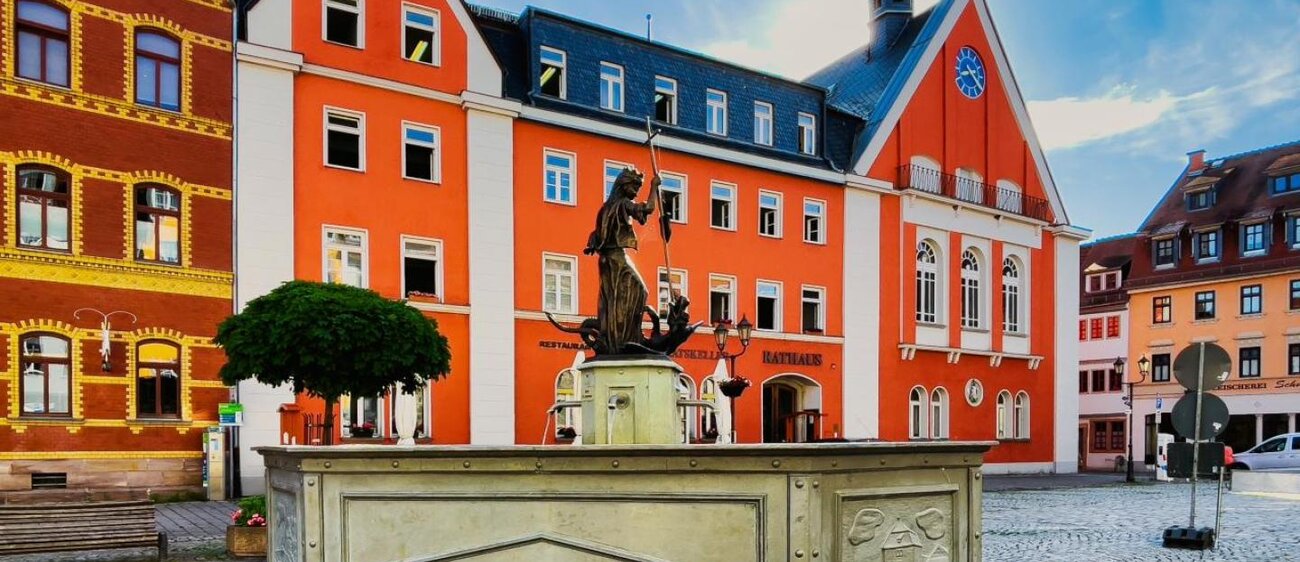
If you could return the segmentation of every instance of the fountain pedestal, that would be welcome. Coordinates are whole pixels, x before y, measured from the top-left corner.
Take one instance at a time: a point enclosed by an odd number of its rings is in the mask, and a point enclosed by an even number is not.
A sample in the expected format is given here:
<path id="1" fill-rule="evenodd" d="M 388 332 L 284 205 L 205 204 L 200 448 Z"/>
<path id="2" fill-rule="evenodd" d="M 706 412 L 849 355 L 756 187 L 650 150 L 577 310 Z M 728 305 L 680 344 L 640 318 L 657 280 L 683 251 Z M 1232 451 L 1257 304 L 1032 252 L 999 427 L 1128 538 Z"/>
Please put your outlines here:
<path id="1" fill-rule="evenodd" d="M 676 363 L 664 357 L 619 357 L 588 361 L 578 368 L 582 376 L 581 393 L 583 428 L 582 443 L 603 445 L 614 444 L 673 444 L 682 442 L 683 429 L 678 404 L 679 394 L 675 383 L 682 370 Z"/>

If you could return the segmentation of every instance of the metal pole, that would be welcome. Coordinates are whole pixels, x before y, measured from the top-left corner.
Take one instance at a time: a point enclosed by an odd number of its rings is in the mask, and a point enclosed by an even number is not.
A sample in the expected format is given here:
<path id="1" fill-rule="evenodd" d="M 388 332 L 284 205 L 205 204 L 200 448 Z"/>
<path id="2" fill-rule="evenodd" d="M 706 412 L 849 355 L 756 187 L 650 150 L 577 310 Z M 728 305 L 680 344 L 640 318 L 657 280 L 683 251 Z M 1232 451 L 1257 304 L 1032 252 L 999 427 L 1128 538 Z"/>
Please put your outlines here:
<path id="1" fill-rule="evenodd" d="M 737 443 L 737 429 L 738 421 L 737 410 L 735 404 L 735 397 L 729 397 L 730 404 L 731 428 L 730 443 L 734 445 Z M 735 370 L 736 355 L 730 355 L 729 359 L 731 370 L 730 375 L 733 379 L 738 376 Z"/>
<path id="2" fill-rule="evenodd" d="M 1193 439 L 1193 451 L 1191 485 L 1191 503 L 1189 528 L 1195 529 L 1196 493 L 1199 471 L 1199 456 L 1202 407 L 1205 349 L 1205 342 L 1200 342 L 1199 349 L 1196 394 L 1195 425 Z"/>
<path id="3" fill-rule="evenodd" d="M 1133 395 L 1133 382 L 1128 382 L 1128 428 L 1127 432 L 1128 440 L 1128 450 L 1126 478 L 1126 483 L 1135 483 L 1135 478 L 1133 464 L 1134 464 L 1133 451 L 1133 412 L 1134 408 Z"/>
<path id="4" fill-rule="evenodd" d="M 1220 535 L 1222 512 L 1222 494 L 1226 469 L 1226 465 L 1218 468 L 1219 474 L 1218 489 L 1216 495 L 1216 508 L 1215 529 L 1214 534 L 1215 540 L 1212 548 L 1217 549 L 1218 540 Z"/>

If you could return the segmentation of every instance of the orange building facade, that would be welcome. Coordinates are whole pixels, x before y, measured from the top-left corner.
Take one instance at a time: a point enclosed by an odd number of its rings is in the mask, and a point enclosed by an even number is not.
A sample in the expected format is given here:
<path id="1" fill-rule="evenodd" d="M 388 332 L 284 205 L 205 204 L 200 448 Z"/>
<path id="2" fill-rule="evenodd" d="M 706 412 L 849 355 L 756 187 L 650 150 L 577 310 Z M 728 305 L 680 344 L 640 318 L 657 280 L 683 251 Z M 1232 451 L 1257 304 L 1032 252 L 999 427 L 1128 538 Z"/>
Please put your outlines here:
<path id="1" fill-rule="evenodd" d="M 229 391 L 216 376 L 225 356 L 210 342 L 217 324 L 230 313 L 232 287 L 231 192 L 231 11 L 223 2 L 191 0 L 149 10 L 129 1 L 4 0 L 0 5 L 0 122 L 0 411 L 0 502 L 119 498 L 193 490 L 202 486 L 203 433 L 217 422 L 217 403 L 229 401 Z"/>
<path id="2" fill-rule="evenodd" d="M 1058 342 L 1057 326 L 1073 326 L 1077 313 L 1077 244 L 1087 233 L 1068 224 L 983 1 L 951 0 L 917 15 L 906 0 L 876 2 L 872 42 L 802 82 L 786 80 L 539 9 L 516 14 L 441 0 L 377 3 L 259 0 L 241 11 L 245 31 L 240 41 L 236 299 L 240 304 L 291 278 L 356 283 L 426 311 L 452 343 L 453 372 L 417 398 L 420 410 L 417 443 L 562 443 L 582 432 L 573 416 L 549 413 L 552 404 L 577 392 L 569 369 L 583 350 L 576 337 L 551 327 L 546 312 L 567 324 L 595 315 L 598 286 L 596 260 L 580 253 L 609 183 L 626 166 L 653 174 L 645 123 L 656 129 L 657 163 L 673 225 L 667 251 L 655 220 L 638 229 L 637 266 L 658 309 L 673 290 L 689 299 L 692 319 L 707 324 L 674 355 L 687 374 L 678 384 L 683 396 L 711 400 L 717 391 L 708 377 L 723 368 L 711 331 L 715 321 L 747 319 L 757 325 L 752 343 L 735 368 L 754 385 L 735 405 L 739 442 L 943 439 L 1000 441 L 989 457 L 992 471 L 1067 471 L 1075 469 L 1076 369 L 1072 336 Z M 305 421 L 321 404 L 249 382 L 238 388 L 249 409 L 242 446 L 317 440 Z M 392 439 L 391 397 L 353 397 L 341 404 L 341 438 Z M 687 412 L 687 442 L 711 442 L 715 420 L 700 412 Z M 241 465 L 246 490 L 259 486 L 261 464 L 249 453 Z"/>

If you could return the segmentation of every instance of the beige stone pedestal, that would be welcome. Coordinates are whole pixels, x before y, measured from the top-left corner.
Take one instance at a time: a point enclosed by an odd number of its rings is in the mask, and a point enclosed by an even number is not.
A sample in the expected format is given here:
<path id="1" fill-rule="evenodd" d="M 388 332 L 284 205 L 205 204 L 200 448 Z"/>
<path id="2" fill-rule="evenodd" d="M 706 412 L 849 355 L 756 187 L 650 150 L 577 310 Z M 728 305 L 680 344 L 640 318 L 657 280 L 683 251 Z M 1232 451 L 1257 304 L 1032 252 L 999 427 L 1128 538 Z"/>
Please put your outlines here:
<path id="1" fill-rule="evenodd" d="M 683 430 L 677 404 L 679 396 L 675 384 L 682 369 L 668 358 L 643 358 L 607 359 L 590 360 L 579 367 L 582 377 L 582 417 L 584 425 L 582 440 L 583 444 L 674 444 L 682 441 Z"/>

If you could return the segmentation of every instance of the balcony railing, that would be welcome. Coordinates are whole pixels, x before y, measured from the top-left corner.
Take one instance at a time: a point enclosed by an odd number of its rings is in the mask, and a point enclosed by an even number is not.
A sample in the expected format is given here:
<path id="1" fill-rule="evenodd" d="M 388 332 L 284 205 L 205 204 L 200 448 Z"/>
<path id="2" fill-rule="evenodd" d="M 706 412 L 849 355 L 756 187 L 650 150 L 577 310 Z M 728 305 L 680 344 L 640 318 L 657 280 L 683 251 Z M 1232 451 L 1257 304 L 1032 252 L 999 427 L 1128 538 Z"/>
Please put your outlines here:
<path id="1" fill-rule="evenodd" d="M 1050 223 L 1051 212 L 1050 205 L 1047 200 L 1027 195 L 1019 191 L 1000 188 L 971 179 L 944 173 L 926 167 L 914 165 L 905 165 L 900 167 L 898 189 L 905 190 L 911 189 L 945 197 Z"/>

